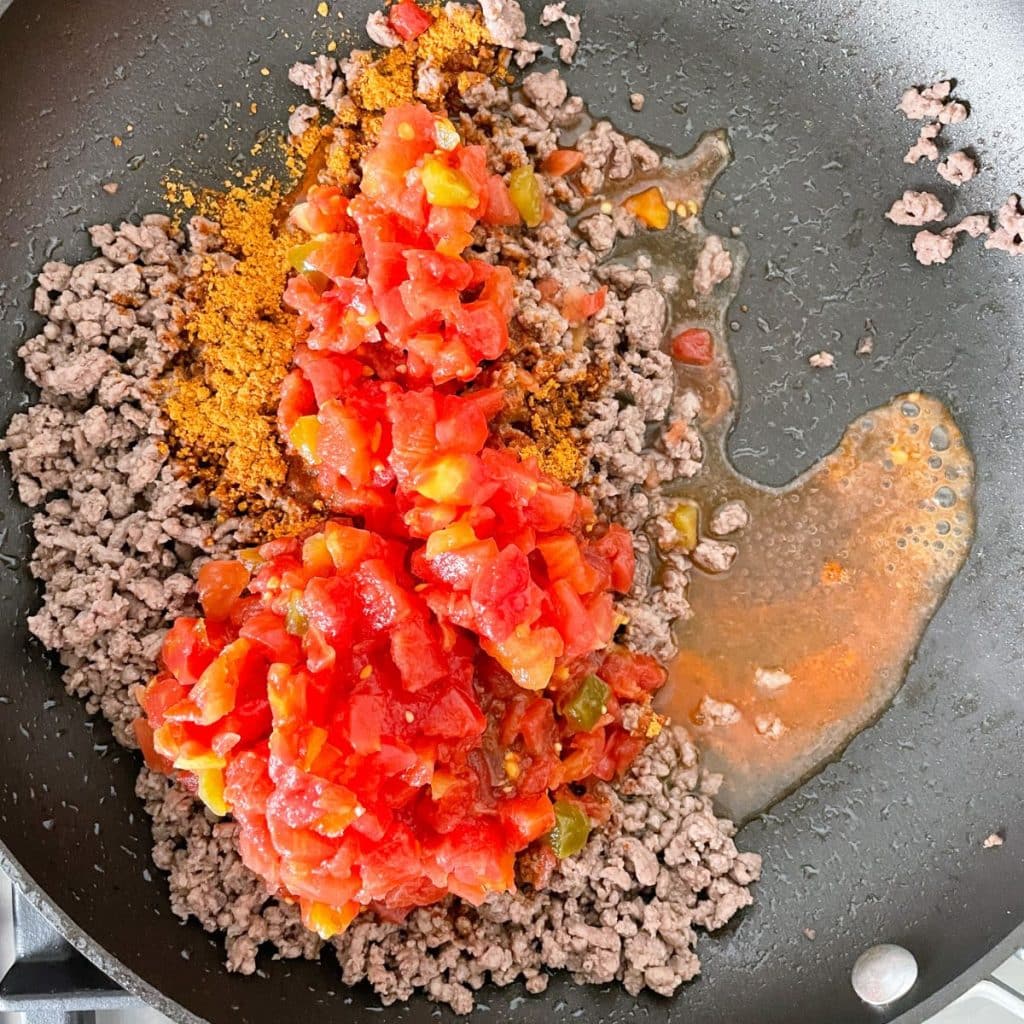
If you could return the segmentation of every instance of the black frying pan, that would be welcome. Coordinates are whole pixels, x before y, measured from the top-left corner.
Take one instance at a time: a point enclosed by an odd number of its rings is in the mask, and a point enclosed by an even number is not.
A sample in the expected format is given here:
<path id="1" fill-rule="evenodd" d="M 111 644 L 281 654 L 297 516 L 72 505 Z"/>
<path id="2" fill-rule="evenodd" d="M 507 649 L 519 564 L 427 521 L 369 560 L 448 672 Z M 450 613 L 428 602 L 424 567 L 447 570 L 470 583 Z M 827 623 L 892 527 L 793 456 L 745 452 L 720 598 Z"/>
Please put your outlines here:
<path id="1" fill-rule="evenodd" d="M 555 981 L 545 996 L 518 1006 L 519 988 L 484 993 L 485 1015 L 541 1022 L 636 1019 L 743 1023 L 921 1021 L 1024 941 L 1024 792 L 1022 777 L 1024 529 L 1024 263 L 966 245 L 947 266 L 923 270 L 910 258 L 908 233 L 886 225 L 880 215 L 908 183 L 935 185 L 933 172 L 900 163 L 913 131 L 892 108 L 905 85 L 954 74 L 973 109 L 961 136 L 975 140 L 985 172 L 957 198 L 964 212 L 992 208 L 1024 184 L 1024 13 L 1020 0 L 743 0 L 569 2 L 585 12 L 583 55 L 568 77 L 600 114 L 682 152 L 708 127 L 728 125 L 738 157 L 706 210 L 711 223 L 740 224 L 751 253 L 732 342 L 745 391 L 731 445 L 738 468 L 768 483 L 782 483 L 834 445 L 849 420 L 901 391 L 922 388 L 947 399 L 977 454 L 979 523 L 974 553 L 933 622 L 895 704 L 833 764 L 742 834 L 742 845 L 765 854 L 765 875 L 754 906 L 724 936 L 700 944 L 706 974 L 671 1002 Z M 0 21 L 0 293 L 5 420 L 27 400 L 13 350 L 27 330 L 30 276 L 54 246 L 67 259 L 85 254 L 83 225 L 159 208 L 157 182 L 170 165 L 217 182 L 232 159 L 243 160 L 258 125 L 279 125 L 296 96 L 283 77 L 286 65 L 327 42 L 327 24 L 310 0 L 198 0 L 194 8 L 153 0 L 17 0 Z M 2 865 L 66 934 L 112 976 L 181 1021 L 282 1023 L 313 1018 L 379 1022 L 369 991 L 345 992 L 330 966 L 266 963 L 266 977 L 233 978 L 222 971 L 220 948 L 195 925 L 182 927 L 169 911 L 163 880 L 145 881 L 150 831 L 132 791 L 137 760 L 112 746 L 108 731 L 61 691 L 55 665 L 28 638 L 23 620 L 37 598 L 27 572 L 14 565 L 0 569 L 0 712 Z M 922 972 L 913 993 L 882 1012 L 860 1005 L 849 986 L 849 967 L 864 948 L 882 940 L 903 944 L 916 953 Z M 30 551 L 25 512 L 5 490 L 0 507 L 3 565 Z M 808 375 L 806 356 L 826 346 L 840 355 L 833 375 Z M 868 316 L 878 329 L 875 356 L 865 363 L 851 354 Z M 387 1011 L 387 1020 L 427 1021 L 434 1008 L 419 1000 Z M 356 41 L 368 4 L 336 0 Z M 625 96 L 634 88 L 648 94 L 643 114 L 632 114 Z M 983 851 L 981 840 L 996 828 L 1006 830 L 1003 848 Z M 114 199 L 97 188 L 112 178 L 123 186 Z"/>

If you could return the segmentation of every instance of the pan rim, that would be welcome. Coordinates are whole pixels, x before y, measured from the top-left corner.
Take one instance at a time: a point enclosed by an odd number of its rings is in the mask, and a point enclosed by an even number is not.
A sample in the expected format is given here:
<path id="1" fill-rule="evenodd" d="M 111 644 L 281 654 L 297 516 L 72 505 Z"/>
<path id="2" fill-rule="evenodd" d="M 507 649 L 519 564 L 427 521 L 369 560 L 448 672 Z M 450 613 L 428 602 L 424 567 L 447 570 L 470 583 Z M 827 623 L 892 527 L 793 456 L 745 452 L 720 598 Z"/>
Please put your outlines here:
<path id="1" fill-rule="evenodd" d="M 0 842 L 0 868 L 7 870 L 12 880 L 51 925 L 82 951 L 89 960 L 123 984 L 128 990 L 179 1021 L 205 1021 L 144 979 L 153 974 L 140 975 L 127 966 L 127 962 L 135 962 L 129 950 L 124 950 L 125 962 L 110 953 L 108 949 L 117 949 L 121 946 L 115 935 L 108 934 L 103 944 L 91 938 L 88 932 L 76 925 L 72 915 L 85 920 L 88 916 L 72 902 L 59 903 L 39 887 L 35 880 L 14 857 L 8 847 Z M 967 968 L 958 972 L 950 971 L 940 988 L 916 1005 L 902 1012 L 896 1020 L 901 1024 L 918 1024 L 966 991 L 1004 958 L 1011 953 L 1015 945 L 1024 945 L 1024 920 L 1021 920 L 1003 939 Z M 992 923 L 992 927 L 1000 931 L 1013 924 L 1013 918 L 1002 913 Z M 26 864 L 35 863 L 26 848 L 22 853 Z M 11 1 L 0 0 L 0 15 Z M 17 840 L 13 834 L 10 839 L 15 849 L 19 849 Z M 1004 920 L 1004 925 L 998 925 L 998 920 Z M 71 913 L 65 913 L 65 906 Z"/>
<path id="2" fill-rule="evenodd" d="M 42 888 L 12 854 L 6 844 L 0 839 L 0 869 L 27 899 L 48 925 L 109 978 L 131 995 L 135 996 L 170 1019 L 175 1024 L 208 1024 L 205 1020 L 156 988 L 110 952 L 72 919 Z M 892 1020 L 889 1024 L 922 1024 L 986 978 L 1017 949 L 1024 947 L 1024 920 L 1021 920 L 991 949 L 972 965 L 929 996 Z M 686 998 L 684 990 L 670 1001 Z M 3 1002 L 0 998 L 0 1009 L 5 1009 Z"/>

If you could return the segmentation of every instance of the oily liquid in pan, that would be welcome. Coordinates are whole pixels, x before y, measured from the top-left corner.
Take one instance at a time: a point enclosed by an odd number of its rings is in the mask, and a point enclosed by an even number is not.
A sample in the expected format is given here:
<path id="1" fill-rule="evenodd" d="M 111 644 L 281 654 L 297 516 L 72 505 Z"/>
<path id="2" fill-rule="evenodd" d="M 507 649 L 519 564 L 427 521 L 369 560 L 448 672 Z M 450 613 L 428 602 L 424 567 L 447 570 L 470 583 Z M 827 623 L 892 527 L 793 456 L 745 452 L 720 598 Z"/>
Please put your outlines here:
<path id="1" fill-rule="evenodd" d="M 715 577 L 694 568 L 689 595 L 694 615 L 678 627 L 679 652 L 658 702 L 660 709 L 691 728 L 708 767 L 724 774 L 718 808 L 740 822 L 762 812 L 837 755 L 858 732 L 878 717 L 898 690 L 925 629 L 968 553 L 974 529 L 972 456 L 948 410 L 935 397 L 906 394 L 852 422 L 836 449 L 791 483 L 781 488 L 766 488 L 740 475 L 728 462 L 725 442 L 734 417 L 736 379 L 725 341 L 730 283 L 719 285 L 710 297 L 695 296 L 685 274 L 672 301 L 673 328 L 706 326 L 716 338 L 716 362 L 708 368 L 679 367 L 680 385 L 695 388 L 704 398 L 700 424 L 705 444 L 704 468 L 693 481 L 680 481 L 668 492 L 698 504 L 703 536 L 714 508 L 725 500 L 741 500 L 751 514 L 750 526 L 731 538 L 740 550 L 731 570 Z M 691 154 L 640 180 L 661 186 L 668 200 L 703 199 L 730 156 L 724 133 L 708 133 Z M 692 221 L 661 234 L 647 233 L 619 244 L 613 257 L 629 262 L 644 254 L 652 261 L 655 278 L 692 264 L 707 234 L 702 224 Z M 734 724 L 713 725 L 700 712 L 705 696 L 736 706 L 741 716 Z M 732 288 L 739 279 L 743 247 L 726 238 L 735 266 Z M 773 688 L 758 683 L 759 670 L 777 683 L 788 675 L 789 681 Z M 623 192 L 637 192 L 637 178 Z"/>

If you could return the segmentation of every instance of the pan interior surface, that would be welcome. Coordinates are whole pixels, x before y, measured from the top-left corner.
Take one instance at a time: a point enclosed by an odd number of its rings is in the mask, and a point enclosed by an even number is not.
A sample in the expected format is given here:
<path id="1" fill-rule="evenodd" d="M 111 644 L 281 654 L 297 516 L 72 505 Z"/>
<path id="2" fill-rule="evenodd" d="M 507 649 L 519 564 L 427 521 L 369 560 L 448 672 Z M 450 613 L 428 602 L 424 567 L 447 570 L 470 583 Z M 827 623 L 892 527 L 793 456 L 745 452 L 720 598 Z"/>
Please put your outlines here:
<path id="1" fill-rule="evenodd" d="M 708 128 L 727 126 L 737 157 L 715 190 L 704 216 L 717 231 L 736 224 L 751 252 L 730 337 L 743 391 L 730 447 L 736 468 L 763 483 L 782 484 L 833 447 L 852 419 L 903 391 L 924 390 L 949 403 L 978 464 L 978 529 L 973 553 L 933 621 L 893 707 L 823 772 L 742 832 L 743 847 L 763 853 L 766 868 L 753 905 L 726 932 L 699 944 L 704 976 L 669 1001 L 554 979 L 546 995 L 523 1001 L 520 987 L 482 992 L 478 1014 L 552 1024 L 587 1019 L 746 1022 L 919 1020 L 950 992 L 921 1007 L 1024 921 L 1021 784 L 1024 635 L 1020 629 L 1024 426 L 1019 400 L 1024 371 L 1024 262 L 964 245 L 946 267 L 919 268 L 910 253 L 910 234 L 881 218 L 904 188 L 931 187 L 961 214 L 994 208 L 1024 184 L 1024 99 L 1017 71 L 1024 60 L 1024 28 L 1017 0 L 922 0 L 913 6 L 842 0 L 713 4 L 595 2 L 585 5 L 581 55 L 566 75 L 596 114 L 682 153 Z M 0 180 L 4 243 L 0 248 L 0 333 L 4 361 L 3 422 L 30 400 L 15 351 L 32 330 L 31 279 L 45 258 L 79 259 L 88 250 L 83 226 L 160 209 L 160 180 L 170 167 L 214 184 L 246 162 L 257 129 L 282 124 L 297 97 L 284 70 L 337 38 L 341 50 L 357 44 L 368 2 L 335 3 L 326 20 L 307 2 L 204 2 L 202 12 L 158 2 L 17 0 L 0 21 Z M 38 598 L 25 566 L 30 549 L 29 517 L 5 485 L 0 511 L 1 741 L 0 830 L 11 870 L 90 957 L 176 1019 L 221 1022 L 304 1020 L 327 1012 L 354 1022 L 379 1020 L 380 1007 L 369 990 L 344 990 L 335 967 L 265 962 L 254 978 L 227 975 L 217 941 L 171 914 L 165 884 L 149 863 L 150 828 L 132 791 L 137 765 L 59 684 L 58 668 L 28 636 L 25 620 Z M 973 112 L 956 137 L 981 152 L 983 175 L 955 197 L 927 165 L 908 169 L 901 159 L 916 130 L 893 109 L 904 87 L 953 75 Z M 910 995 L 880 1011 L 861 1005 L 848 983 L 858 953 L 879 941 L 903 944 L 917 955 L 921 975 Z M 386 1010 L 389 1021 L 427 1021 L 440 1011 L 421 999 Z M 805 360 L 824 347 L 837 352 L 837 373 L 810 375 Z M 852 355 L 867 318 L 875 324 L 875 353 L 867 361 Z M 1006 829 L 1006 845 L 985 851 L 985 836 Z M 642 114 L 628 106 L 632 90 L 647 94 Z M 122 186 L 114 198 L 98 187 L 111 179 Z"/>

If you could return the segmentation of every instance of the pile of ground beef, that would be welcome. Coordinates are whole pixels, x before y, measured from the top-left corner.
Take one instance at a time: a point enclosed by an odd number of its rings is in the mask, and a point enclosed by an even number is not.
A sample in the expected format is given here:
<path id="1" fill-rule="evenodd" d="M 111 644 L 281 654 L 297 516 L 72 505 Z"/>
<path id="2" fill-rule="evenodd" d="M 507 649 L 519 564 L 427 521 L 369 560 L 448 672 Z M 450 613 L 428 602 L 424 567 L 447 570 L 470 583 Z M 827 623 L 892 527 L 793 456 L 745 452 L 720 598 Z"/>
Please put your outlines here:
<path id="1" fill-rule="evenodd" d="M 152 216 L 135 225 L 91 229 L 101 255 L 76 267 L 51 262 L 43 269 L 34 303 L 47 324 L 21 351 L 28 377 L 42 389 L 38 403 L 14 417 L 4 441 L 23 502 L 35 508 L 32 571 L 44 584 L 43 606 L 29 628 L 64 661 L 66 686 L 111 721 L 119 741 L 134 746 L 130 725 L 138 710 L 131 688 L 148 680 L 167 625 L 193 608 L 192 574 L 202 556 L 228 551 L 240 541 L 238 522 L 215 525 L 214 510 L 200 506 L 168 460 L 164 423 L 154 389 L 167 369 L 188 310 L 187 284 L 212 251 L 226 273 L 232 265 L 208 222 L 196 222 L 185 237 L 163 217 Z M 502 985 L 521 977 L 531 993 L 546 988 L 549 969 L 566 969 L 581 982 L 621 981 L 634 994 L 645 986 L 667 995 L 698 972 L 695 928 L 717 929 L 751 900 L 747 886 L 759 876 L 760 858 L 735 850 L 732 823 L 716 818 L 711 801 L 717 781 L 699 770 L 695 748 L 681 729 L 665 729 L 611 795 L 615 813 L 578 857 L 561 862 L 549 889 L 497 895 L 479 909 L 455 902 L 415 911 L 402 925 L 361 917 L 334 944 L 346 983 L 368 980 L 387 1004 L 419 989 L 465 1013 L 487 979 Z M 563 180 L 545 180 L 551 197 L 583 217 L 575 231 L 564 213 L 517 241 L 486 241 L 482 257 L 531 267 L 517 285 L 515 332 L 547 358 L 558 358 L 566 382 L 600 365 L 602 387 L 584 406 L 576 438 L 588 467 L 585 483 L 601 512 L 633 529 L 639 558 L 636 587 L 625 603 L 630 644 L 664 657 L 672 653 L 671 622 L 688 611 L 685 592 L 690 562 L 682 553 L 648 557 L 666 527 L 663 485 L 698 471 L 703 452 L 694 421 L 700 404 L 692 392 L 677 390 L 671 359 L 663 350 L 670 280 L 656 280 L 644 260 L 616 263 L 612 246 L 637 227 L 628 213 L 589 211 Z M 164 776 L 142 770 L 137 789 L 154 821 L 154 863 L 168 873 L 173 911 L 225 936 L 229 969 L 252 973 L 262 946 L 278 957 L 318 957 L 324 943 L 304 928 L 294 907 L 275 898 L 240 861 L 232 821 L 215 819 L 189 794 Z M 558 145 L 560 130 L 578 127 L 584 107 L 555 72 L 527 76 L 520 95 L 485 83 L 468 96 L 461 128 L 491 138 L 496 171 L 523 160 L 537 163 Z M 598 121 L 578 138 L 590 190 L 658 165 L 652 148 Z M 542 298 L 536 282 L 552 277 L 567 285 L 610 285 L 607 302 L 582 348 L 562 315 Z M 291 76 L 312 86 L 318 102 L 341 94 L 332 60 Z M 730 555 L 714 550 L 708 566 Z"/>
<path id="2" fill-rule="evenodd" d="M 191 565 L 210 532 L 204 512 L 195 508 L 187 485 L 176 477 L 163 442 L 165 427 L 151 386 L 168 367 L 184 317 L 183 289 L 188 278 L 198 273 L 202 243 L 186 251 L 186 238 L 171 229 L 168 217 L 150 215 L 140 225 L 98 226 L 90 233 L 101 254 L 75 267 L 51 261 L 42 270 L 35 295 L 35 311 L 47 318 L 43 331 L 19 349 L 27 377 L 41 389 L 38 402 L 13 418 L 1 447 L 8 452 L 21 501 L 37 510 L 32 522 L 36 543 L 29 568 L 44 584 L 42 608 L 28 620 L 31 631 L 49 648 L 60 653 L 68 690 L 86 700 L 90 711 L 103 711 L 121 742 L 135 743 L 129 727 L 139 712 L 130 687 L 148 681 L 167 625 L 193 605 Z"/>
<path id="3" fill-rule="evenodd" d="M 633 995 L 645 987 L 667 996 L 699 972 L 695 929 L 716 930 L 752 900 L 748 886 L 760 875 L 760 856 L 736 851 L 733 824 L 715 816 L 712 800 L 720 779 L 699 769 L 696 750 L 684 731 L 670 726 L 648 747 L 610 796 L 614 813 L 578 856 L 561 862 L 546 890 L 495 895 L 479 909 L 454 901 L 413 911 L 402 925 L 360 916 L 333 944 L 346 984 L 368 981 L 386 1004 L 410 997 L 417 989 L 465 1014 L 473 1008 L 474 993 L 489 981 L 503 986 L 521 978 L 531 994 L 545 990 L 550 969 L 566 969 L 579 982 L 600 984 L 620 980 Z M 143 770 L 137 789 L 154 821 L 154 862 L 169 874 L 173 910 L 181 916 L 194 916 L 206 929 L 225 932 L 229 968 L 252 973 L 261 944 L 272 943 L 278 956 L 317 958 L 324 944 L 302 926 L 296 908 L 268 897 L 259 879 L 247 870 L 236 853 L 234 823 L 212 819 L 191 797 L 163 776 Z"/>

